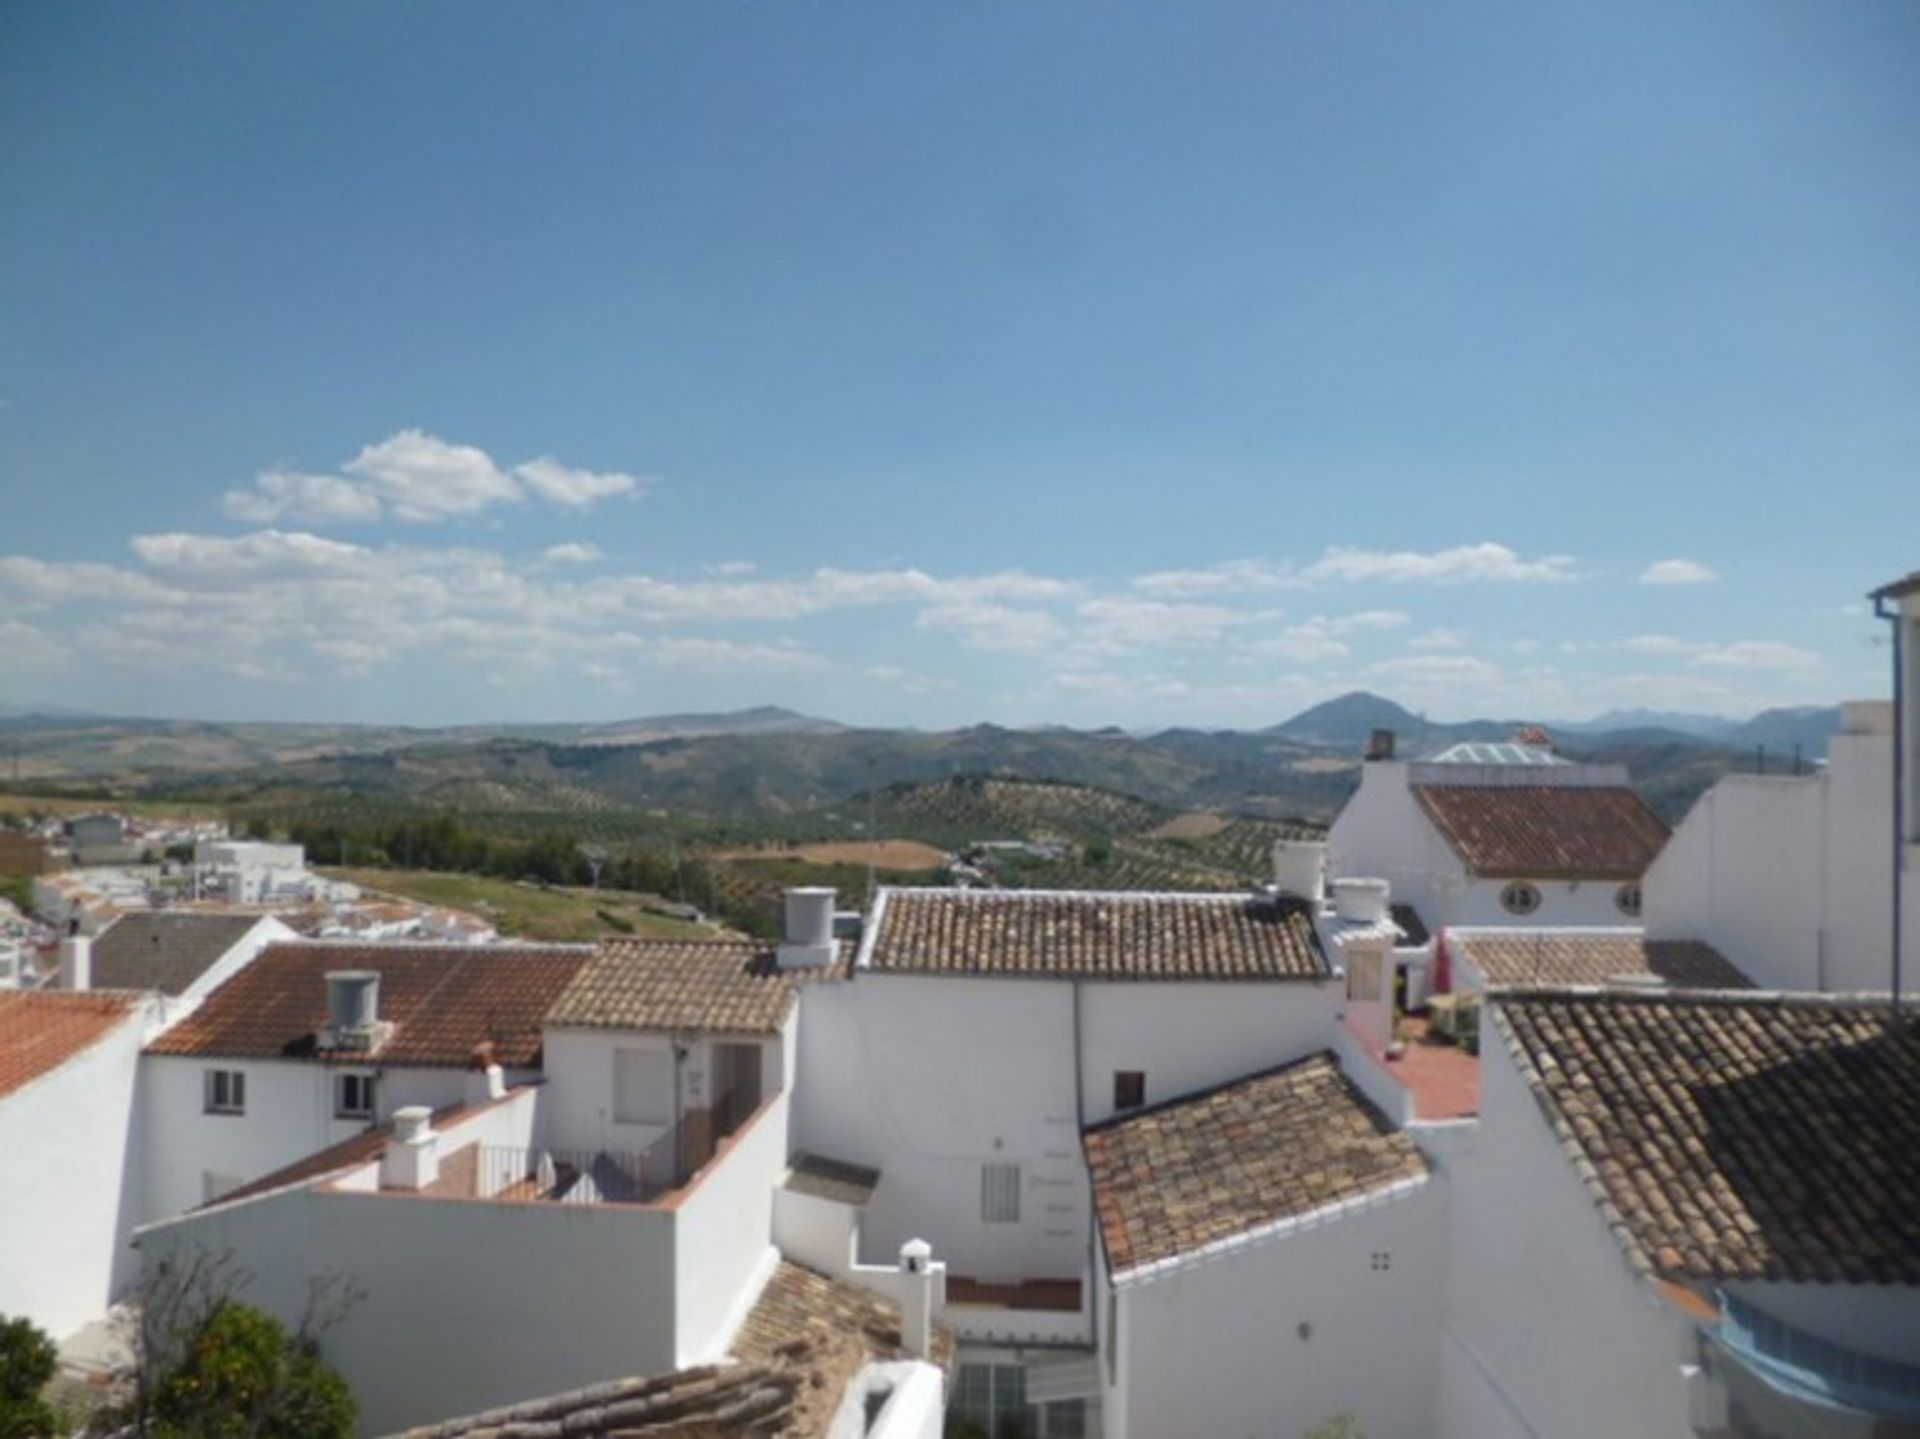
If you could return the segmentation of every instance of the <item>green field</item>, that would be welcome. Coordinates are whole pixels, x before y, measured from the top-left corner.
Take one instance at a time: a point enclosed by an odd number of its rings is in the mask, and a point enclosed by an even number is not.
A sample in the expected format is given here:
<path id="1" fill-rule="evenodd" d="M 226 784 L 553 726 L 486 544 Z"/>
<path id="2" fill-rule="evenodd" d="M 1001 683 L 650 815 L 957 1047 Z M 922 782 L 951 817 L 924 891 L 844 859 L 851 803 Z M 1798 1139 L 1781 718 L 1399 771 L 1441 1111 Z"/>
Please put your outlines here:
<path id="1" fill-rule="evenodd" d="M 725 932 L 717 926 L 690 922 L 646 911 L 647 898 L 623 891 L 544 887 L 482 876 L 424 871 L 327 867 L 323 873 L 359 885 L 363 890 L 469 911 L 488 919 L 504 936 L 553 942 L 584 942 L 630 935 L 653 938 L 710 938 Z"/>

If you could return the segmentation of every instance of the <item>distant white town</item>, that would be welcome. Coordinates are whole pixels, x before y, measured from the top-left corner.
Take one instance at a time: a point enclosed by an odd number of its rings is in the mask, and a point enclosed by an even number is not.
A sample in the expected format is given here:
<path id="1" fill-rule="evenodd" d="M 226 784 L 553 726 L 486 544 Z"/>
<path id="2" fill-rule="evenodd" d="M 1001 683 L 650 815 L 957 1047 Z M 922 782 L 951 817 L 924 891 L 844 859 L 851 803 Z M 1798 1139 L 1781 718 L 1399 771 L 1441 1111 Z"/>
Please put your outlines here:
<path id="1" fill-rule="evenodd" d="M 30 877 L 30 909 L 0 908 L 0 1309 L 53 1335 L 69 1382 L 107 1386 L 122 1365 L 142 1286 L 208 1261 L 247 1277 L 245 1300 L 297 1327 L 318 1284 L 350 1295 L 319 1343 L 358 1401 L 361 1433 L 422 1439 L 771 1434 L 880 1439 L 1295 1439 L 1307 1435 L 1464 1439 L 1816 1439 L 1920 1434 L 1920 1035 L 1906 1013 L 1920 936 L 1920 572 L 1874 592 L 1896 635 L 1893 694 L 1849 702 L 1825 763 L 1805 773 L 1724 776 L 1669 831 L 1618 766 L 1566 759 L 1543 730 L 1416 754 L 1392 731 L 1373 735 L 1356 790 L 1323 840 L 1278 843 L 1270 885 L 1249 894 L 1050 890 L 882 886 L 862 909 L 819 887 L 787 892 L 783 937 L 523 942 L 475 914 L 376 896 L 310 870 L 301 847 L 114 813 L 73 815 L 0 836 L 0 872 Z"/>

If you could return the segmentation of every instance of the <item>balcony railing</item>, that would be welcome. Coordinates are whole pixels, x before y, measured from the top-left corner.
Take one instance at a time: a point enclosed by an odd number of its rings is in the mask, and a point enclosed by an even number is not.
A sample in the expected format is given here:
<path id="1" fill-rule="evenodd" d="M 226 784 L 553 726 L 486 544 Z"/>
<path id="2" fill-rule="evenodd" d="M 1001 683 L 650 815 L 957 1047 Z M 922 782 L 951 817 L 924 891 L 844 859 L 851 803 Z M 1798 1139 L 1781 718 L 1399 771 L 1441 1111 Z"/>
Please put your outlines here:
<path id="1" fill-rule="evenodd" d="M 645 1204 L 674 1185 L 670 1148 L 665 1154 L 578 1151 L 486 1145 L 474 1145 L 472 1197 L 487 1199 L 587 1205 Z"/>
<path id="2" fill-rule="evenodd" d="M 1716 1334 L 1721 1350 L 1779 1393 L 1815 1406 L 1830 1406 L 1891 1419 L 1920 1420 L 1920 1368 L 1853 1350 L 1802 1330 L 1733 1295 L 1723 1294 L 1723 1317 Z"/>

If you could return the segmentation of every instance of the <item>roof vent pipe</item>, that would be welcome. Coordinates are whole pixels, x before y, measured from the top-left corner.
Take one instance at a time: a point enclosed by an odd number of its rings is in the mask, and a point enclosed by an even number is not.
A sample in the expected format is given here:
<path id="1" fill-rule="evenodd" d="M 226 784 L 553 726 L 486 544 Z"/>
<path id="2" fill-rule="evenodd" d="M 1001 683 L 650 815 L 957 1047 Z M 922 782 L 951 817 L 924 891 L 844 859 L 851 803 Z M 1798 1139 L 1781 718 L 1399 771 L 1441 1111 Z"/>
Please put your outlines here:
<path id="1" fill-rule="evenodd" d="M 836 892 L 832 887 L 797 887 L 785 892 L 785 935 L 776 952 L 779 968 L 820 968 L 831 964 L 835 956 L 834 919 Z"/>
<path id="2" fill-rule="evenodd" d="M 1283 840 L 1275 841 L 1272 858 L 1275 882 L 1281 895 L 1301 899 L 1318 906 L 1325 896 L 1326 845 L 1321 841 Z"/>

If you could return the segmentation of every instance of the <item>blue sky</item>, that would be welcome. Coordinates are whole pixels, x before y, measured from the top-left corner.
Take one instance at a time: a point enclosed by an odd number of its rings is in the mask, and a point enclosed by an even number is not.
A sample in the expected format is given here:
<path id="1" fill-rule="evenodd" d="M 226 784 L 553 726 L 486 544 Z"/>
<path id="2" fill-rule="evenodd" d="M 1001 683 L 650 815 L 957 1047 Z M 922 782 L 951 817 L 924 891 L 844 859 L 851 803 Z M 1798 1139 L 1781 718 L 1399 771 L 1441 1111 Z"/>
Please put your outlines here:
<path id="1" fill-rule="evenodd" d="M 1263 725 L 1345 688 L 1370 687 L 1435 714 L 1577 717 L 1628 704 L 1727 712 L 1885 692 L 1885 658 L 1861 595 L 1920 560 L 1920 10 L 1910 5 L 1382 6 L 341 5 L 10 7 L 0 24 L 0 703 L 54 702 L 128 713 L 422 722 L 594 718 L 777 701 L 854 722 Z"/>

